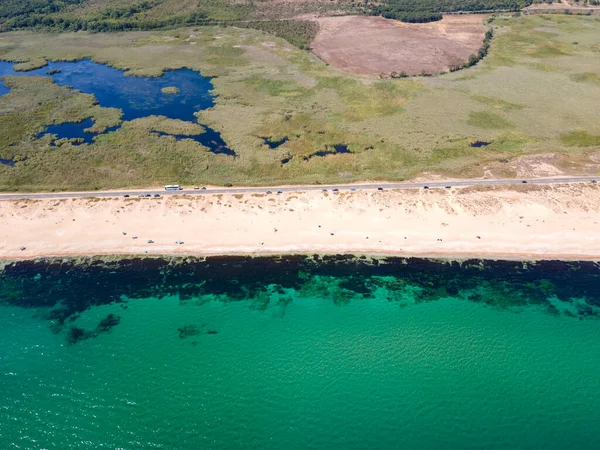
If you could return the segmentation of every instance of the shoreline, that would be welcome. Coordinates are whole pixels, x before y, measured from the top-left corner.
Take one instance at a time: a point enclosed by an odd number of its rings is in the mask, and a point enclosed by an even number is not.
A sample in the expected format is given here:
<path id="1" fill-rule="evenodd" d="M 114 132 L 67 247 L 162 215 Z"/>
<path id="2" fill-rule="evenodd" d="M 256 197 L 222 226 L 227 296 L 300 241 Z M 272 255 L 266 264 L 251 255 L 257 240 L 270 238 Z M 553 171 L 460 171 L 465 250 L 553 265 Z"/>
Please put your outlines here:
<path id="1" fill-rule="evenodd" d="M 600 255 L 566 254 L 500 253 L 455 253 L 451 254 L 437 253 L 403 253 L 392 251 L 325 251 L 318 249 L 313 251 L 309 249 L 293 251 L 283 249 L 282 251 L 241 251 L 230 250 L 226 253 L 220 251 L 196 253 L 175 252 L 167 253 L 125 253 L 118 253 L 114 252 L 100 253 L 78 252 L 30 254 L 25 257 L 8 257 L 0 256 L 0 264 L 19 262 L 59 259 L 71 259 L 84 258 L 92 260 L 137 258 L 142 259 L 148 258 L 153 259 L 188 258 L 200 259 L 213 257 L 236 258 L 273 258 L 289 256 L 303 256 L 310 257 L 316 255 L 320 257 L 332 256 L 363 257 L 375 259 L 392 258 L 415 259 L 438 261 L 469 261 L 473 260 L 492 261 L 537 262 L 541 261 L 582 262 L 600 262 Z"/>
<path id="2" fill-rule="evenodd" d="M 359 255 L 438 259 L 539 260 L 600 261 L 600 188 L 595 184 L 562 185 L 476 186 L 452 189 L 333 192 L 287 192 L 273 197 L 260 193 L 244 194 L 209 194 L 191 197 L 174 195 L 160 198 L 93 198 L 0 200 L 0 260 L 28 260 L 47 257 L 116 256 L 214 256 L 333 255 Z"/>

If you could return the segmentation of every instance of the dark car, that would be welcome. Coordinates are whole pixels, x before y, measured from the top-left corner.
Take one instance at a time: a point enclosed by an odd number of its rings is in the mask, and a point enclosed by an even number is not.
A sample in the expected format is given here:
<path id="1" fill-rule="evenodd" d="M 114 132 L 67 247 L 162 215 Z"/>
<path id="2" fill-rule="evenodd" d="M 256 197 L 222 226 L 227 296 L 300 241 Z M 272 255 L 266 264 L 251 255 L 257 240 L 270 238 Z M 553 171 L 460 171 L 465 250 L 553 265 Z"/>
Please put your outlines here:
<path id="1" fill-rule="evenodd" d="M 383 191 L 384 189 L 382 187 L 378 187 L 377 190 L 379 191 Z"/>
<path id="2" fill-rule="evenodd" d="M 452 187 L 450 186 L 445 186 L 446 189 L 450 189 Z"/>
<path id="3" fill-rule="evenodd" d="M 528 182 L 526 180 L 522 180 L 522 183 L 525 184 Z"/>
<path id="4" fill-rule="evenodd" d="M 591 180 L 591 183 L 596 183 L 596 180 Z"/>
<path id="5" fill-rule="evenodd" d="M 425 185 L 424 188 L 425 189 L 429 189 L 429 186 Z"/>
<path id="6" fill-rule="evenodd" d="M 125 198 L 129 198 L 131 196 L 129 194 L 125 194 L 123 197 Z"/>
<path id="7" fill-rule="evenodd" d="M 272 194 L 272 191 L 267 191 L 266 194 Z"/>
<path id="8" fill-rule="evenodd" d="M 281 194 L 282 192 L 283 191 L 279 190 L 278 189 L 277 194 Z"/>
<path id="9" fill-rule="evenodd" d="M 158 194 L 154 194 L 155 199 L 156 198 L 159 198 L 161 196 Z"/>
<path id="10" fill-rule="evenodd" d="M 337 192 L 340 191 L 336 188 L 332 189 L 333 192 Z"/>

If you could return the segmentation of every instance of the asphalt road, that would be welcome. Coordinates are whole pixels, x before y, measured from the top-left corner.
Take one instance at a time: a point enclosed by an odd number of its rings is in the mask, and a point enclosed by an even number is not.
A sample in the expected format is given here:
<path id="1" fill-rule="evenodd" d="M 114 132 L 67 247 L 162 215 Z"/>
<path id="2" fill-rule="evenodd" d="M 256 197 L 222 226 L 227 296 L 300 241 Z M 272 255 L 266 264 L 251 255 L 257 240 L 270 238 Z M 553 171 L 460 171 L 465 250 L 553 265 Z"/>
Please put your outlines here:
<path id="1" fill-rule="evenodd" d="M 0 194 L 0 200 L 81 198 L 98 197 L 122 197 L 126 195 L 133 197 L 158 194 L 161 196 L 174 195 L 244 194 L 261 193 L 270 192 L 274 194 L 286 192 L 319 191 L 336 189 L 340 191 L 361 190 L 376 190 L 380 188 L 384 190 L 395 189 L 428 189 L 452 187 L 479 186 L 511 185 L 532 184 L 541 185 L 594 182 L 600 179 L 600 177 L 573 177 L 522 179 L 488 180 L 440 181 L 423 182 L 351 184 L 341 185 L 310 185 L 282 187 L 213 188 L 195 190 L 189 188 L 176 191 L 165 191 L 164 189 L 152 190 L 93 191 L 81 192 L 47 193 L 24 193 Z"/>

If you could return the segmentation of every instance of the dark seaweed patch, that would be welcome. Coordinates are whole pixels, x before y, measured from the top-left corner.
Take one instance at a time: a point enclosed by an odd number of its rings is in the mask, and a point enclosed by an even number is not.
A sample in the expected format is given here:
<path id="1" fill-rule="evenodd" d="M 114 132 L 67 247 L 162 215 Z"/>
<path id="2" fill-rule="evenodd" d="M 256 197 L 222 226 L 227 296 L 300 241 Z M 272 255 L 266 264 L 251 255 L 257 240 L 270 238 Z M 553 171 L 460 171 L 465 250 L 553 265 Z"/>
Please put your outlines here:
<path id="1" fill-rule="evenodd" d="M 179 338 L 183 339 L 201 334 L 201 331 L 199 327 L 195 325 L 191 324 L 192 325 L 185 325 L 177 329 Z"/>
<path id="2" fill-rule="evenodd" d="M 88 330 L 75 326 L 70 327 L 66 337 L 68 344 L 74 344 L 87 339 L 94 338 L 103 333 L 109 332 L 112 328 L 120 323 L 120 317 L 113 314 L 109 314 L 103 319 L 102 319 L 94 330 Z"/>
<path id="3" fill-rule="evenodd" d="M 152 297 L 178 296 L 181 302 L 193 301 L 202 303 L 207 298 L 223 301 L 250 300 L 250 308 L 264 310 L 274 307 L 273 296 L 290 296 L 285 292 L 292 290 L 325 299 L 341 305 L 358 298 L 371 298 L 378 289 L 385 290 L 387 298 L 405 301 L 407 286 L 411 287 L 415 302 L 430 302 L 449 296 L 508 310 L 530 306 L 538 307 L 554 315 L 583 318 L 596 317 L 600 314 L 600 269 L 596 262 L 537 261 L 533 262 L 477 260 L 454 261 L 393 257 L 384 258 L 356 257 L 349 255 L 283 255 L 274 257 L 220 256 L 201 258 L 180 257 L 166 258 L 127 258 L 116 260 L 54 258 L 7 263 L 0 273 L 0 304 L 31 308 L 42 308 L 57 327 L 69 328 L 68 342 L 77 342 L 110 330 L 120 322 L 118 316 L 111 315 L 102 320 L 95 330 L 83 332 L 75 326 L 75 321 L 81 313 L 96 306 L 119 303 L 123 306 L 137 299 Z M 184 328 L 182 336 L 192 331 Z"/>
<path id="4" fill-rule="evenodd" d="M 208 334 L 213 335 L 218 333 L 218 331 L 211 329 L 206 329 L 206 325 L 204 323 L 200 327 L 194 324 L 187 324 L 177 329 L 178 335 L 180 339 L 185 339 L 189 337 L 197 336 L 203 334 Z"/>
<path id="5" fill-rule="evenodd" d="M 114 314 L 108 314 L 105 318 L 101 320 L 97 327 L 97 331 L 101 333 L 110 331 L 112 328 L 120 323 L 120 317 Z"/>
<path id="6" fill-rule="evenodd" d="M 87 333 L 84 329 L 77 327 L 72 326 L 74 327 L 71 327 L 67 335 L 67 342 L 70 344 L 74 344 L 80 342 L 80 341 L 89 338 L 87 337 Z"/>

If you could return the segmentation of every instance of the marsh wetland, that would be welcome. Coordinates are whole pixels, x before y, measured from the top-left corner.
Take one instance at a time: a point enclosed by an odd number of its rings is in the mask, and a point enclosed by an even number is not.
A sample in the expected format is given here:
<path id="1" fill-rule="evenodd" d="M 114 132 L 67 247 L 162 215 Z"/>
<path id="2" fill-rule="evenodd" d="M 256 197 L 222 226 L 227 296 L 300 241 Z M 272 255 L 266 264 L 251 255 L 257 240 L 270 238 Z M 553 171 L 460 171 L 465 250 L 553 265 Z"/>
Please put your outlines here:
<path id="1" fill-rule="evenodd" d="M 370 179 L 403 180 L 426 173 L 457 177 L 490 175 L 499 177 L 524 176 L 519 159 L 553 156 L 553 173 L 596 174 L 600 136 L 600 123 L 595 119 L 600 98 L 597 69 L 600 62 L 597 39 L 600 18 L 560 16 L 497 17 L 488 25 L 495 31 L 488 55 L 473 68 L 438 76 L 380 80 L 349 75 L 327 66 L 308 51 L 297 49 L 281 39 L 250 29 L 208 27 L 111 34 L 66 33 L 51 35 L 20 31 L 0 35 L 0 59 L 16 62 L 14 70 L 34 70 L 26 76 L 3 76 L 4 94 L 0 98 L 0 158 L 14 162 L 14 166 L 0 165 L 0 188 L 4 190 L 95 189 L 178 182 L 182 184 L 253 185 L 299 183 L 331 183 Z M 135 85 L 148 94 L 135 111 L 108 98 L 66 79 L 68 65 L 94 67 L 100 74 L 115 74 L 135 94 Z M 97 135 L 92 141 L 83 131 L 84 142 L 43 136 L 47 127 L 74 122 Z M 199 84 L 181 85 L 172 79 L 196 77 Z M 344 145 L 348 152 L 331 152 L 335 145 Z M 179 103 L 188 95 L 201 96 L 195 101 Z M 164 88 L 178 88 L 180 94 L 164 93 Z M 472 142 L 491 142 L 486 146 L 472 146 Z M 167 110 L 177 103 L 178 115 Z M 166 107 L 151 104 L 160 100 Z"/>

